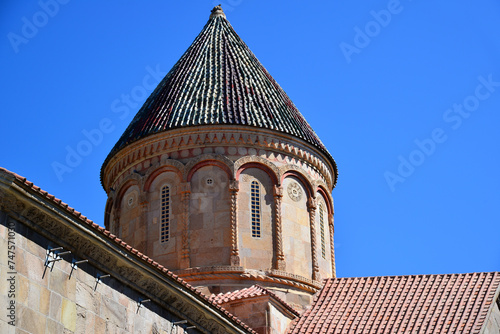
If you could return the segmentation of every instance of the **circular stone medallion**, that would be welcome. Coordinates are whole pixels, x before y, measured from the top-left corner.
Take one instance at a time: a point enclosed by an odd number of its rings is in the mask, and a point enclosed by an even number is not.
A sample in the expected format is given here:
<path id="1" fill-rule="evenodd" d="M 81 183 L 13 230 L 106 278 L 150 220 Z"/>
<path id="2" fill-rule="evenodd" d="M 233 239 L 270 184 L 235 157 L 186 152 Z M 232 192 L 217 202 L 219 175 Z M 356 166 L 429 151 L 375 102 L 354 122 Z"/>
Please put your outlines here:
<path id="1" fill-rule="evenodd" d="M 300 186 L 297 182 L 292 182 L 288 185 L 287 190 L 288 194 L 290 198 L 294 201 L 299 201 L 302 197 L 302 190 Z"/>

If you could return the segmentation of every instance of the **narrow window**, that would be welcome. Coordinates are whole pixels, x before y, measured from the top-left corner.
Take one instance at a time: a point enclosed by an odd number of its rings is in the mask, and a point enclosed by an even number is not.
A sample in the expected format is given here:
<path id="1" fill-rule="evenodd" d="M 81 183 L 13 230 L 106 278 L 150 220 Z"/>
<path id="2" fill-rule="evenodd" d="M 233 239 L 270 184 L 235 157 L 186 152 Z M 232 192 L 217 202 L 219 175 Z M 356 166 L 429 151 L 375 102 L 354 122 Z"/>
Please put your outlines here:
<path id="1" fill-rule="evenodd" d="M 161 211 L 160 240 L 162 243 L 168 241 L 170 236 L 170 193 L 169 186 L 166 185 L 161 188 Z"/>
<path id="2" fill-rule="evenodd" d="M 251 219 L 252 227 L 252 237 L 259 238 L 261 237 L 261 214 L 260 191 L 260 187 L 258 181 L 251 181 L 251 211 L 252 215 Z"/>
<path id="3" fill-rule="evenodd" d="M 323 204 L 320 204 L 319 207 L 320 230 L 321 244 L 321 250 L 323 259 L 326 259 L 326 252 L 325 237 L 324 218 L 324 213 Z"/>

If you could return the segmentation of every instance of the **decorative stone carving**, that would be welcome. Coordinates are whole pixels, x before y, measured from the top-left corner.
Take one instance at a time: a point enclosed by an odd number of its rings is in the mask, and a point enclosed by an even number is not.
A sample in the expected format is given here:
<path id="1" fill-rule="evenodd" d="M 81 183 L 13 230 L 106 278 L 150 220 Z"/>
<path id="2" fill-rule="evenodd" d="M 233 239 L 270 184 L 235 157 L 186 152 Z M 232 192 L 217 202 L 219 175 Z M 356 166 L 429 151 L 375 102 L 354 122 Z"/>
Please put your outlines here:
<path id="1" fill-rule="evenodd" d="M 328 218 L 329 220 L 330 243 L 331 251 L 331 257 L 332 275 L 334 277 L 336 277 L 335 255 L 334 246 L 334 218 L 333 214 L 329 214 Z"/>
<path id="2" fill-rule="evenodd" d="M 239 182 L 235 180 L 231 180 L 229 184 L 229 189 L 231 197 L 231 210 L 230 217 L 231 223 L 230 221 L 231 227 L 231 247 L 230 266 L 240 266 L 240 261 L 238 245 L 238 237 L 237 214 L 237 196 L 239 189 Z"/>
<path id="3" fill-rule="evenodd" d="M 275 237 L 276 250 L 275 257 L 276 258 L 275 269 L 282 271 L 284 271 L 286 267 L 285 257 L 283 249 L 282 232 L 282 222 L 281 205 L 283 194 L 283 187 L 276 185 L 274 187 L 274 194 L 275 216 L 275 228 L 276 232 Z"/>
<path id="4" fill-rule="evenodd" d="M 272 270 L 263 272 L 242 271 L 241 268 L 236 272 L 231 272 L 230 267 L 220 267 L 215 269 L 211 267 L 206 268 L 200 268 L 200 270 L 192 272 L 190 271 L 177 271 L 176 274 L 187 282 L 198 282 L 203 281 L 208 285 L 221 279 L 232 280 L 237 280 L 240 278 L 263 282 L 273 283 L 277 283 L 293 287 L 297 287 L 303 290 L 313 293 L 317 292 L 322 286 L 321 282 L 312 280 L 305 277 L 278 270 Z"/>
<path id="5" fill-rule="evenodd" d="M 229 170 L 231 175 L 234 175 L 234 163 L 224 155 L 212 154 L 203 154 L 196 157 L 190 159 L 187 163 L 184 168 L 184 174 L 183 179 L 189 180 L 188 175 L 193 173 L 192 169 L 201 162 L 206 161 L 216 161 L 221 163 L 221 166 L 225 166 L 226 169 Z"/>
<path id="6" fill-rule="evenodd" d="M 163 156 L 169 156 L 176 160 L 177 151 L 195 149 L 203 145 L 204 149 L 217 147 L 224 143 L 229 146 L 244 147 L 247 151 L 260 149 L 269 150 L 268 160 L 273 156 L 282 155 L 290 158 L 304 168 L 313 170 L 326 180 L 329 190 L 333 188 L 336 182 L 336 166 L 332 165 L 321 153 L 314 148 L 300 144 L 289 136 L 265 131 L 257 136 L 251 132 L 245 131 L 240 128 L 236 129 L 219 129 L 204 126 L 204 131 L 217 131 L 217 134 L 210 133 L 204 136 L 203 144 L 201 144 L 200 134 L 195 128 L 178 130 L 151 136 L 130 145 L 116 154 L 114 158 L 104 169 L 102 175 L 103 184 L 107 190 L 111 184 L 115 184 L 120 177 L 126 174 L 125 170 L 132 168 L 132 163 L 138 160 L 154 159 Z M 204 157 L 203 153 L 194 159 Z M 195 158 L 190 156 L 188 158 Z"/>
<path id="7" fill-rule="evenodd" d="M 291 182 L 290 182 L 287 188 L 287 191 L 289 196 L 292 200 L 296 202 L 300 201 L 303 195 L 303 193 L 302 189 L 298 183 L 294 181 L 293 181 Z"/>
<path id="8" fill-rule="evenodd" d="M 0 208 L 3 208 L 11 210 L 18 213 L 24 210 L 25 206 L 25 204 L 18 200 L 13 196 L 4 192 L 0 191 Z"/>
<path id="9" fill-rule="evenodd" d="M 310 223 L 311 244 L 312 264 L 312 280 L 320 280 L 318 260 L 317 258 L 316 235 L 316 226 L 315 217 L 317 205 L 315 198 L 309 198 L 308 203 Z"/>
<path id="10" fill-rule="evenodd" d="M 246 164 L 255 163 L 260 164 L 265 166 L 270 170 L 268 171 L 269 176 L 272 180 L 274 179 L 279 180 L 280 178 L 280 170 L 275 164 L 268 160 L 268 159 L 257 156 L 244 156 L 240 158 L 234 163 L 234 167 L 235 171 L 240 171 L 241 167 Z"/>

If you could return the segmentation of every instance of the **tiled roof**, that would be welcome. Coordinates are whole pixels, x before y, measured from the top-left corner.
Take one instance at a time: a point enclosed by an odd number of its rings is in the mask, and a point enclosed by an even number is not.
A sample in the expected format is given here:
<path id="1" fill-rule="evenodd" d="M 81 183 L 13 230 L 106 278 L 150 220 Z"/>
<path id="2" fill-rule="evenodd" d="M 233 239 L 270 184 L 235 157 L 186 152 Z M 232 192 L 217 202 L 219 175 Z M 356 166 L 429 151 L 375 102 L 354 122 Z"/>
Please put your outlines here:
<path id="1" fill-rule="evenodd" d="M 289 333 L 420 333 L 479 333 L 485 321 L 499 287 L 500 279 L 499 273 L 473 273 L 467 274 L 432 275 L 350 278 L 334 278 L 325 280 L 324 288 L 318 294 L 311 308 L 293 323 Z"/>
<path id="2" fill-rule="evenodd" d="M 173 67 L 153 92 L 136 115 L 110 153 L 103 166 L 120 150 L 127 145 L 150 135 L 176 128 L 205 125 L 238 125 L 256 127 L 279 131 L 300 138 L 318 148 L 328 157 L 335 168 L 335 162 L 313 130 L 284 91 L 271 76 L 233 29 L 220 8 L 215 6 L 209 20 L 200 33 L 178 62 Z"/>
<path id="3" fill-rule="evenodd" d="M 245 325 L 242 321 L 205 295 L 182 279 L 163 266 L 126 243 L 104 228 L 95 223 L 70 206 L 66 203 L 38 187 L 24 177 L 21 176 L 4 168 L 0 167 L 0 172 L 13 177 L 19 182 L 57 205 L 82 223 L 103 235 L 109 239 L 133 256 L 135 256 L 149 264 L 155 268 L 167 277 L 185 287 L 190 293 L 198 295 L 202 299 L 222 312 L 229 318 L 245 328 L 250 333 L 257 333 L 246 324 Z"/>
<path id="4" fill-rule="evenodd" d="M 265 288 L 258 285 L 254 285 L 250 287 L 225 293 L 216 294 L 212 294 L 209 299 L 214 302 L 221 305 L 234 301 L 246 299 L 263 296 L 269 296 L 273 298 L 281 304 L 287 309 L 295 315 L 297 316 L 300 314 L 296 310 L 271 291 Z"/>

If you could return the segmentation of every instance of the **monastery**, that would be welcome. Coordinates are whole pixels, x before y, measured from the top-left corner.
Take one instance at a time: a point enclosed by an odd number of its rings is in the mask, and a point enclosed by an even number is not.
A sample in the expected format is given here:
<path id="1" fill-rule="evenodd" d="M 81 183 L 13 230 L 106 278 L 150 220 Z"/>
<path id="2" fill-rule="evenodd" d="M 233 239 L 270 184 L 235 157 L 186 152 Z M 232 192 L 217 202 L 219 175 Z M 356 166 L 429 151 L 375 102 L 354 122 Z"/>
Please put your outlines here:
<path id="1" fill-rule="evenodd" d="M 106 158 L 101 169 L 101 182 L 107 197 L 102 228 L 61 200 L 13 172 L 0 168 L 0 274 L 2 293 L 1 333 L 360 333 L 500 333 L 499 273 L 484 273 L 374 277 L 336 277 L 334 243 L 334 208 L 332 194 L 338 178 L 337 164 L 331 154 L 287 95 L 232 28 L 221 7 L 212 10 L 208 21 L 192 44 L 151 94 Z"/>

